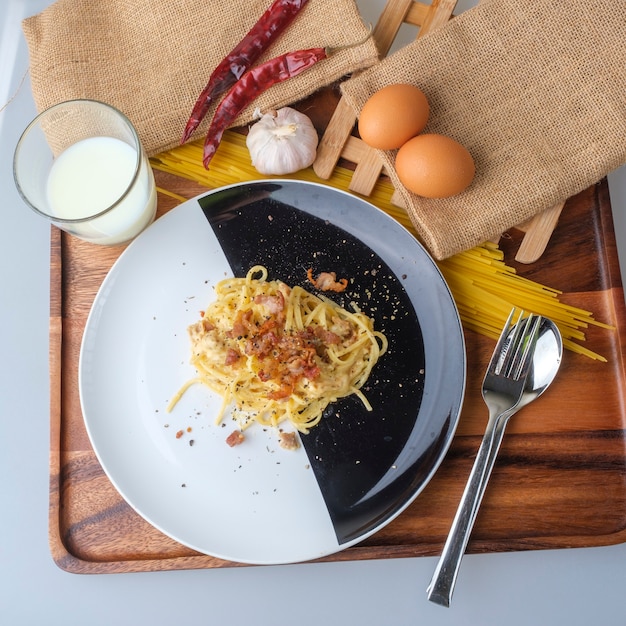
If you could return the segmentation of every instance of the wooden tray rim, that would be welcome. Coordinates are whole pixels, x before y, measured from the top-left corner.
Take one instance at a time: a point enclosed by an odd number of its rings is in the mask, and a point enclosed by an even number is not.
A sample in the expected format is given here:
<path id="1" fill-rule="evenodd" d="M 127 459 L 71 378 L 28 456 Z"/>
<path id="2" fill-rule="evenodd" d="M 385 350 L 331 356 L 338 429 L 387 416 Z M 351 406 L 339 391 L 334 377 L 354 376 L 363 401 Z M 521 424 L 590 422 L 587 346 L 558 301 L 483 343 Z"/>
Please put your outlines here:
<path id="1" fill-rule="evenodd" d="M 62 384 L 63 340 L 62 296 L 63 292 L 63 235 L 53 226 L 51 230 L 50 335 L 50 469 L 49 544 L 54 561 L 61 569 L 73 573 L 115 573 L 232 567 L 248 567 L 244 564 L 225 561 L 206 555 L 181 556 L 158 558 L 98 561 L 91 561 L 80 558 L 70 551 L 63 540 L 60 523 L 61 492 L 64 480 L 61 464 L 60 446 L 63 428 Z M 490 541 L 488 548 L 475 541 L 470 547 L 470 552 L 501 552 L 544 548 L 549 549 L 572 547 L 606 546 L 626 542 L 626 526 L 618 532 L 606 535 L 593 535 L 593 541 L 589 541 L 591 537 L 533 537 L 532 546 L 527 546 L 522 542 Z M 383 558 L 400 558 L 437 555 L 442 546 L 401 544 L 384 546 L 357 545 L 314 562 L 345 561 L 381 558 L 381 552 L 385 552 Z M 599 248 L 604 251 L 604 257 L 599 256 L 597 261 L 609 270 L 619 266 L 612 262 L 616 249 L 610 205 L 607 201 L 608 206 L 602 205 L 597 209 L 599 222 L 599 233 L 605 245 Z M 626 346 L 626 325 L 620 325 L 616 336 L 623 353 Z M 619 298 L 624 299 L 623 287 L 611 287 L 611 298 L 614 303 Z M 621 276 L 609 275 L 609 285 L 621 285 Z M 626 363 L 622 360 L 621 364 L 622 378 L 626 381 Z M 616 431 L 612 435 L 626 439 L 626 430 Z M 616 319 L 624 317 L 620 313 Z"/>

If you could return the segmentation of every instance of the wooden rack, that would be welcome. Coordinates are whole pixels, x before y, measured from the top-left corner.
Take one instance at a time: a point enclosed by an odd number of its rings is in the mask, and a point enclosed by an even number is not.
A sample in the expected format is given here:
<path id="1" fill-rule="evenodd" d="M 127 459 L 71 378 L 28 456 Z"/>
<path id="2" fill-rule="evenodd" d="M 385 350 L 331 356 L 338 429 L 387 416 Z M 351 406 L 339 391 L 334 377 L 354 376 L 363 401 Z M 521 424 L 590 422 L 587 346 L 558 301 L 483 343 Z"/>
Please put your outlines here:
<path id="1" fill-rule="evenodd" d="M 386 172 L 377 151 L 367 145 L 355 134 L 356 116 L 354 111 L 342 96 L 337 106 L 318 147 L 318 152 L 313 168 L 319 177 L 326 180 L 331 176 L 340 158 L 347 160 L 355 165 L 349 189 L 354 192 L 366 196 L 370 196 L 379 177 Z M 453 16 L 457 0 L 433 0 L 431 4 L 406 0 L 388 0 L 372 33 L 382 59 L 387 55 L 404 23 L 418 28 L 417 38 L 445 25 Z M 531 263 L 537 260 L 544 252 L 559 218 L 564 202 L 539 214 L 527 223 L 517 226 L 524 234 L 514 259 L 521 263 Z M 398 206 L 404 207 L 400 194 L 395 193 L 391 201 Z"/>

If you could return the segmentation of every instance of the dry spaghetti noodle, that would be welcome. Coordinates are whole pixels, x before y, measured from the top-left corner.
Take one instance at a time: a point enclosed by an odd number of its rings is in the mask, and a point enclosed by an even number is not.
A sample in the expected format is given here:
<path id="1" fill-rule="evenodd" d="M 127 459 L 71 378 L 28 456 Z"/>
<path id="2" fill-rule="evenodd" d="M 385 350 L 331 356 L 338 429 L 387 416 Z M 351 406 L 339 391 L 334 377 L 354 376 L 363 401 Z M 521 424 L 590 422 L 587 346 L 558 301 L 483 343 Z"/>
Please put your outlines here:
<path id="1" fill-rule="evenodd" d="M 306 433 L 319 422 L 326 407 L 339 398 L 354 394 L 359 397 L 367 409 L 372 409 L 361 389 L 379 358 L 387 350 L 387 340 L 382 332 L 374 330 L 372 319 L 357 309 L 352 313 L 322 295 L 318 296 L 298 286 L 290 287 L 281 281 L 267 279 L 267 269 L 261 265 L 251 268 L 245 278 L 231 278 L 221 281 L 216 287 L 216 297 L 198 322 L 189 327 L 192 350 L 191 360 L 199 375 L 187 383 L 170 403 L 170 409 L 191 384 L 203 383 L 223 398 L 223 404 L 216 421 L 221 421 L 225 410 L 231 404 L 235 406 L 234 416 L 242 430 L 254 423 L 275 426 L 288 419 L 299 432 Z"/>
<path id="2" fill-rule="evenodd" d="M 570 306 L 560 299 L 561 292 L 517 275 L 514 269 L 505 264 L 503 253 L 496 244 L 487 242 L 437 263 L 454 295 L 464 327 L 489 337 L 497 338 L 513 305 L 552 318 L 560 329 L 566 348 L 601 362 L 607 358 L 578 343 L 586 340 L 583 330 L 590 326 L 614 329 L 596 320 L 590 311 Z M 261 175 L 252 166 L 243 135 L 233 131 L 227 131 L 208 171 L 202 166 L 202 142 L 192 142 L 163 153 L 151 159 L 152 167 L 196 182 L 210 188 L 246 181 L 258 180 Z M 389 181 L 380 177 L 368 199 L 416 235 L 407 212 L 392 203 L 394 189 Z M 321 180 L 311 167 L 284 178 L 322 183 L 349 192 L 352 172 L 338 165 L 328 180 Z"/>

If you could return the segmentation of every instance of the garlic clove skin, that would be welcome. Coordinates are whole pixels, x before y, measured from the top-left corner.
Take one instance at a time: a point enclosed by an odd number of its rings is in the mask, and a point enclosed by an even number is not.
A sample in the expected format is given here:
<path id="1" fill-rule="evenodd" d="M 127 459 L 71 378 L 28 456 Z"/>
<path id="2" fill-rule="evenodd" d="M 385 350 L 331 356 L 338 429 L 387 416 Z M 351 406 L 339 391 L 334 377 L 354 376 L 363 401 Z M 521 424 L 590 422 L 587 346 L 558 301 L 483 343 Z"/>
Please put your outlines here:
<path id="1" fill-rule="evenodd" d="M 246 141 L 253 165 L 262 175 L 282 175 L 294 173 L 311 165 L 315 160 L 318 141 L 318 135 L 310 119 L 305 115 L 289 107 L 285 107 L 265 114 L 249 129 Z"/>

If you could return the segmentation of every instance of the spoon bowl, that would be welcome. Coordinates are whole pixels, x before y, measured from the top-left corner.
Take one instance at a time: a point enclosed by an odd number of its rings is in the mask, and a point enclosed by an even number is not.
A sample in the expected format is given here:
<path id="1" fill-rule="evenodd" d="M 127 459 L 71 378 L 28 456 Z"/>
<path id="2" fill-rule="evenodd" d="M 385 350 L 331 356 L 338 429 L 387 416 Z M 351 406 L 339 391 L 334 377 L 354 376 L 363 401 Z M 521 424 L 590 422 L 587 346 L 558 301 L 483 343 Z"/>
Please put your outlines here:
<path id="1" fill-rule="evenodd" d="M 551 319 L 542 318 L 529 373 L 523 395 L 518 405 L 518 409 L 525 406 L 543 394 L 553 381 L 559 370 L 563 352 L 563 344 L 561 334 L 555 323 Z"/>

